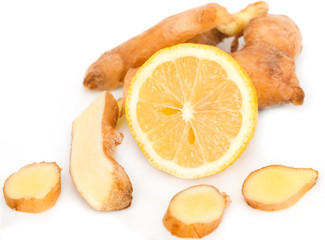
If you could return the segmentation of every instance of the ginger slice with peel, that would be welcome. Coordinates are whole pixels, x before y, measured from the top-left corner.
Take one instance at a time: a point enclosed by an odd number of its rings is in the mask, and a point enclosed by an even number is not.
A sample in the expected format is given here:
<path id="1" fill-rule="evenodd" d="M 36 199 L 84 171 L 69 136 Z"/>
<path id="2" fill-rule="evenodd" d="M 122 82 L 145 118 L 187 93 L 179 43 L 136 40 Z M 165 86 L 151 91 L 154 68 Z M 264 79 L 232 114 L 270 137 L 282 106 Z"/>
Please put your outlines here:
<path id="1" fill-rule="evenodd" d="M 224 193 L 220 193 L 218 189 L 209 185 L 196 185 L 180 192 L 173 197 L 170 203 L 166 213 L 163 219 L 163 223 L 167 229 L 172 234 L 178 237 L 187 238 L 201 238 L 209 234 L 217 228 L 221 221 L 224 211 L 231 202 L 229 197 Z"/>
<path id="2" fill-rule="evenodd" d="M 73 122 L 72 138 L 70 162 L 70 173 L 74 184 L 78 191 L 90 206 L 97 210 L 107 211 L 124 209 L 130 206 L 132 199 L 132 185 L 124 169 L 114 160 L 113 156 L 116 146 L 122 142 L 123 135 L 115 129 L 119 113 L 117 103 L 114 97 L 108 92 L 104 92 L 82 113 Z"/>
<path id="3" fill-rule="evenodd" d="M 231 36 L 241 32 L 248 22 L 252 18 L 266 14 L 268 10 L 268 5 L 264 2 L 258 2 L 251 5 L 239 12 L 232 15 L 223 7 L 216 3 L 212 3 L 197 7 L 169 17 L 163 20 L 156 25 L 139 35 L 125 42 L 113 49 L 104 53 L 101 57 L 88 68 L 84 81 L 84 86 L 90 89 L 105 90 L 110 90 L 122 86 L 126 72 L 131 68 L 138 68 L 158 50 L 178 44 L 188 42 L 215 45 L 226 36 Z"/>
<path id="4" fill-rule="evenodd" d="M 289 207 L 296 203 L 305 193 L 315 185 L 318 177 L 318 171 L 310 168 L 295 168 L 279 165 L 269 165 L 271 166 L 264 167 L 253 172 L 246 178 L 242 188 L 242 193 L 248 205 L 259 210 L 272 211 L 284 209 Z"/>
<path id="5" fill-rule="evenodd" d="M 38 213 L 46 210 L 54 206 L 61 192 L 61 168 L 54 162 L 42 162 L 40 163 L 36 163 L 30 164 L 22 168 L 17 172 L 9 176 L 5 182 L 3 190 L 5 200 L 8 206 L 13 209 L 19 211 L 33 213 Z"/>

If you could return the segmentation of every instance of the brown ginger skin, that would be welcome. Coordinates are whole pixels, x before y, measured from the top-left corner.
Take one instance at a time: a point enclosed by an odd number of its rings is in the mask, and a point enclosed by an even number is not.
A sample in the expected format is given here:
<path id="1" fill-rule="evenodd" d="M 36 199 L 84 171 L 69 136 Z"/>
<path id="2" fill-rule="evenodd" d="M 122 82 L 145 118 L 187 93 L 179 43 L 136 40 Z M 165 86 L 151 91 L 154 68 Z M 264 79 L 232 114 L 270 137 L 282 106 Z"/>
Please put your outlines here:
<path id="1" fill-rule="evenodd" d="M 230 37 L 225 34 L 222 33 L 215 28 L 214 28 L 210 30 L 202 33 L 193 37 L 193 38 L 187 40 L 185 43 L 190 43 L 203 44 L 215 46 L 223 40 L 224 38 L 228 37 Z"/>
<path id="2" fill-rule="evenodd" d="M 200 43 L 203 44 L 215 45 L 226 36 L 234 35 L 241 31 L 247 24 L 250 19 L 265 14 L 268 10 L 268 5 L 264 2 L 256 2 L 239 12 L 232 15 L 223 7 L 215 3 L 208 4 L 168 17 L 156 25 L 139 35 L 125 42 L 113 49 L 105 53 L 94 63 L 88 69 L 84 81 L 85 88 L 100 90 L 109 90 L 114 89 L 122 85 L 127 71 L 131 68 L 138 68 L 157 51 L 163 48 L 186 42 Z"/>
<path id="3" fill-rule="evenodd" d="M 111 93 L 107 92 L 106 95 L 106 101 L 104 113 L 103 118 L 102 128 L 103 138 L 103 146 L 104 152 L 107 158 L 113 163 L 114 167 L 114 185 L 111 191 L 110 197 L 103 206 L 101 210 L 121 210 L 127 208 L 131 205 L 133 197 L 132 196 L 133 189 L 132 184 L 127 174 L 122 166 L 115 161 L 114 157 L 115 150 L 118 145 L 122 143 L 123 138 L 123 134 L 116 129 L 116 125 L 118 120 L 119 112 L 118 104 L 114 97 Z"/>
<path id="4" fill-rule="evenodd" d="M 299 29 L 291 19 L 285 16 L 279 15 L 266 15 L 252 20 L 244 30 L 243 34 L 246 45 L 240 50 L 231 54 L 248 73 L 256 88 L 258 99 L 259 109 L 265 108 L 278 105 L 292 103 L 295 105 L 299 105 L 303 104 L 304 98 L 304 91 L 300 88 L 298 79 L 295 73 L 295 65 L 294 58 L 298 56 L 301 50 L 301 35 Z"/>
<path id="5" fill-rule="evenodd" d="M 245 42 L 248 43 L 251 41 L 254 42 L 266 42 L 275 47 L 279 50 L 284 52 L 290 57 L 294 59 L 299 55 L 302 49 L 302 43 L 301 45 L 302 37 L 300 31 L 296 24 L 288 17 L 284 15 L 269 15 L 271 14 L 260 17 L 251 20 L 250 22 L 244 30 L 244 34 Z"/>
<path id="6" fill-rule="evenodd" d="M 114 97 L 111 93 L 107 92 L 106 94 L 105 101 L 106 99 L 105 107 L 103 115 L 102 124 L 102 128 L 103 146 L 104 152 L 107 157 L 113 157 L 115 153 L 116 147 L 122 143 L 124 137 L 122 133 L 117 130 L 116 129 L 117 122 L 119 114 L 119 110 L 117 102 Z"/>
<path id="7" fill-rule="evenodd" d="M 304 92 L 299 86 L 299 82 L 295 72 L 295 63 L 293 59 L 283 52 L 264 42 L 257 44 L 253 42 L 249 42 L 242 50 L 232 53 L 233 56 L 247 72 L 253 82 L 257 92 L 259 109 L 261 109 L 282 104 L 287 104 L 291 102 L 296 105 L 299 105 L 303 103 L 304 96 Z"/>
<path id="8" fill-rule="evenodd" d="M 212 3 L 171 16 L 165 19 L 153 27 L 141 34 L 129 40 L 115 48 L 105 53 L 93 64 L 89 67 L 84 80 L 84 86 L 90 89 L 107 90 L 117 88 L 123 84 L 124 77 L 128 69 L 140 67 L 152 54 L 161 49 L 167 47 L 181 43 L 213 28 L 217 25 L 229 22 L 232 18 L 230 14 L 220 5 Z"/>
<path id="9" fill-rule="evenodd" d="M 223 218 L 220 218 L 212 222 L 208 223 L 204 223 L 186 224 L 175 218 L 173 216 L 170 210 L 171 209 L 168 209 L 163 219 L 163 222 L 166 228 L 170 231 L 172 235 L 177 236 L 183 238 L 201 238 L 209 234 L 215 230 L 219 225 L 222 219 Z"/>

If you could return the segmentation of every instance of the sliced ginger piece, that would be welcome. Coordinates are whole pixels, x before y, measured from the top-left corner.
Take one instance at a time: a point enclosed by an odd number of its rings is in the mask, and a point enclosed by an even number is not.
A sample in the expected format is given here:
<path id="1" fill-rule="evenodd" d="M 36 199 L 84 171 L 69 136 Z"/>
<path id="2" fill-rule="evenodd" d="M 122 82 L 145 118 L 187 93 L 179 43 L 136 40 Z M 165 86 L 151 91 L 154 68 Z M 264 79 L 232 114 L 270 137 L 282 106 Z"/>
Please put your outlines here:
<path id="1" fill-rule="evenodd" d="M 54 162 L 43 162 L 39 163 L 35 163 L 25 166 L 15 173 L 9 176 L 5 182 L 3 190 L 5 200 L 8 206 L 13 209 L 19 211 L 33 213 L 38 213 L 46 210 L 54 206 L 61 192 L 61 168 Z"/>
<path id="2" fill-rule="evenodd" d="M 163 219 L 163 223 L 167 229 L 172 234 L 178 237 L 187 238 L 201 238 L 209 234 L 217 228 L 221 221 L 225 209 L 231 203 L 229 196 L 224 193 L 220 193 L 218 189 L 209 185 L 197 185 L 184 190 L 175 195 L 172 199 L 165 215 Z"/>
<path id="3" fill-rule="evenodd" d="M 78 191 L 90 206 L 97 210 L 118 210 L 126 208 L 130 206 L 132 199 L 132 185 L 124 169 L 114 160 L 113 156 L 116 145 L 120 144 L 123 138 L 123 134 L 115 130 L 119 112 L 117 103 L 114 97 L 108 92 L 104 92 L 81 114 L 77 117 L 73 123 L 71 151 L 70 164 L 70 173 L 74 184 Z"/>
<path id="4" fill-rule="evenodd" d="M 318 171 L 310 168 L 296 168 L 279 165 L 271 165 L 252 172 L 246 179 L 242 188 L 242 193 L 248 205 L 259 210 L 270 211 L 285 209 L 293 205 L 310 189 L 315 185 L 318 177 Z"/>

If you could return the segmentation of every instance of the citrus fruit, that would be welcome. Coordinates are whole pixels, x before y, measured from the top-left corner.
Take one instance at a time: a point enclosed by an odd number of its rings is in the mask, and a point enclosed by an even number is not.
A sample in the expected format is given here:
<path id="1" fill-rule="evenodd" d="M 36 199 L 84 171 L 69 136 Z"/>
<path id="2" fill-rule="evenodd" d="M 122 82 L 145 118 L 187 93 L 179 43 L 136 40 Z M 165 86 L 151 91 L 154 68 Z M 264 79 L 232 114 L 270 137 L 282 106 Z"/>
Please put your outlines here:
<path id="1" fill-rule="evenodd" d="M 230 55 L 215 47 L 196 44 L 182 44 L 163 49 L 154 54 L 137 72 L 131 82 L 126 101 L 126 116 L 130 130 L 136 142 L 148 160 L 156 167 L 169 173 L 182 178 L 197 178 L 211 175 L 223 170 L 232 164 L 246 148 L 254 133 L 258 114 L 257 97 L 255 89 L 248 75 Z"/>

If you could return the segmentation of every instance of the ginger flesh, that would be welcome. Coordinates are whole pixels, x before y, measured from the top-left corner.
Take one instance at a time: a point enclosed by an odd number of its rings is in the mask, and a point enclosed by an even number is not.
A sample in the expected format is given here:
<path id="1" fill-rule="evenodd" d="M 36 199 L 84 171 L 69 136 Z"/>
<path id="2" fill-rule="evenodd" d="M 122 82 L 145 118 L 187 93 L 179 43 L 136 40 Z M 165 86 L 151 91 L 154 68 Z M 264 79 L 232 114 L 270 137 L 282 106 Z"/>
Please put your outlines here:
<path id="1" fill-rule="evenodd" d="M 292 103 L 295 105 L 299 105 L 303 104 L 304 98 L 304 92 L 299 86 L 299 82 L 295 72 L 295 64 L 294 60 L 299 54 L 301 50 L 301 35 L 299 30 L 295 23 L 288 17 L 281 15 L 266 15 L 251 20 L 243 32 L 244 38 L 246 45 L 240 50 L 232 53 L 232 55 L 245 70 L 249 74 L 251 79 L 255 86 L 257 92 L 259 108 L 261 109 L 278 105 Z M 238 45 L 236 42 L 234 45 Z"/>
<path id="2" fill-rule="evenodd" d="M 61 188 L 61 170 L 57 164 L 53 162 L 43 162 L 37 163 L 30 164 L 22 168 L 17 172 L 9 176 L 4 185 L 3 190 L 6 202 L 9 207 L 15 210 L 24 212 L 37 213 L 44 211 L 54 206 L 60 194 Z"/>
<path id="3" fill-rule="evenodd" d="M 274 211 L 287 208 L 293 205 L 311 188 L 315 185 L 318 177 L 318 173 L 316 170 L 308 168 L 295 168 L 279 165 L 272 165 L 257 170 L 251 173 L 246 179 L 242 188 L 242 193 L 248 205 L 259 210 L 270 211 Z"/>
<path id="4" fill-rule="evenodd" d="M 208 4 L 168 17 L 159 23 L 143 33 L 131 39 L 111 50 L 105 53 L 94 63 L 88 68 L 84 82 L 84 86 L 90 89 L 105 90 L 109 90 L 114 89 L 122 85 L 126 72 L 131 68 L 135 68 L 139 67 L 157 51 L 163 48 L 168 47 L 185 42 L 190 42 L 214 45 L 223 39 L 225 35 L 235 35 L 240 32 L 247 24 L 250 19 L 265 14 L 268 10 L 268 5 L 264 2 L 257 2 L 249 6 L 238 13 L 232 15 L 223 7 L 215 3 Z"/>
<path id="5" fill-rule="evenodd" d="M 224 193 L 220 193 L 218 189 L 209 185 L 197 185 L 184 190 L 175 195 L 171 201 L 164 217 L 163 222 L 168 231 L 170 231 L 173 235 L 184 238 L 200 238 L 209 234 L 217 228 L 221 221 L 224 211 L 230 203 L 229 197 Z"/>
<path id="6" fill-rule="evenodd" d="M 97 210 L 107 211 L 124 209 L 130 206 L 132 199 L 132 185 L 128 176 L 123 168 L 114 160 L 113 156 L 116 146 L 122 142 L 123 135 L 115 129 L 119 113 L 117 103 L 113 96 L 108 92 L 104 92 L 82 113 L 77 117 L 73 123 L 71 151 L 70 164 L 70 173 L 74 184 L 78 191 L 90 206 Z"/>

